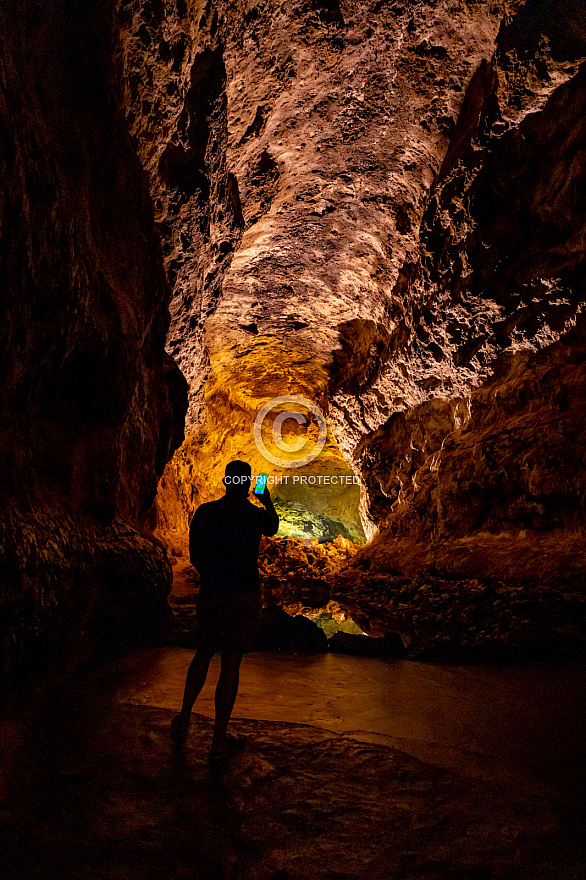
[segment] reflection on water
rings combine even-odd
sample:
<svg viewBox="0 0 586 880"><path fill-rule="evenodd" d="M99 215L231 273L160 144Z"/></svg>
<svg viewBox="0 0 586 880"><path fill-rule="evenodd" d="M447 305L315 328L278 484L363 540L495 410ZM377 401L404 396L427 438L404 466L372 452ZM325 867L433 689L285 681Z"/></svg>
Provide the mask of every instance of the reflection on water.
<svg viewBox="0 0 586 880"><path fill-rule="evenodd" d="M452 666L331 654L287 655L253 653L244 658L234 717L312 724L368 741L385 743L442 766L483 775L520 775L555 789L579 789L584 782L583 755L585 719L586 668L576 665L553 666L534 664L521 667ZM140 652L126 659L118 693L122 700L173 709L180 706L186 670L194 652L179 647ZM214 657L206 685L193 710L201 715L214 716L213 695L219 671L219 657Z"/></svg>

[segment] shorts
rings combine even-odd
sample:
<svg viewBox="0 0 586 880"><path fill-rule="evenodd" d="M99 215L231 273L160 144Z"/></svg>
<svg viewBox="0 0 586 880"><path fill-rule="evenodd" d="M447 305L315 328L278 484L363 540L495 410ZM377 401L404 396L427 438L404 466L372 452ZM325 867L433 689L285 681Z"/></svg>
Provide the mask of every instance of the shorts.
<svg viewBox="0 0 586 880"><path fill-rule="evenodd" d="M215 651L224 651L242 653L250 651L261 620L261 594L248 594L229 597L218 597L200 593L197 602L196 611L197 633L197 645Z"/></svg>

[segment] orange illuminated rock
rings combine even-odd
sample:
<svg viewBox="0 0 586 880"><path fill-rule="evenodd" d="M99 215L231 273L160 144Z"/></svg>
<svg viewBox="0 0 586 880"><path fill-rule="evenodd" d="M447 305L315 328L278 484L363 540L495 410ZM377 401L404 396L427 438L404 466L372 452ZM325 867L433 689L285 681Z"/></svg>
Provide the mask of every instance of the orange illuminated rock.
<svg viewBox="0 0 586 880"><path fill-rule="evenodd" d="M328 442L307 473L358 476L361 486L348 490L275 489L275 497L341 523L355 539L358 516L371 543L358 554L373 577L359 586L382 609L388 600L385 577L499 578L531 589L559 583L572 592L582 583L581 543L585 530L583 333L585 81L586 37L581 3L568 0L562 17L553 2L362 4L294 4L286 14L279 6L217 3L214 10L189 2L183 10L128 1L124 28L131 128L151 185L169 276L176 286L169 346L191 384L186 442L165 471L158 497L158 533L169 547L184 553L187 525L195 505L221 492L220 476L230 457L248 458L254 469L272 472L253 440L254 420L265 403L285 393L300 394L322 409L328 424ZM317 428L285 423L285 442L315 441ZM316 603L329 593L307 562L305 586L314 580ZM338 593L352 592L350 574ZM372 624L367 598L362 611Z"/></svg>
<svg viewBox="0 0 586 880"><path fill-rule="evenodd" d="M385 420L402 390L390 391L382 370L413 336L415 324L410 300L404 294L406 268L418 259L418 227L434 177L440 167L467 83L480 60L490 55L505 4L477 4L473 10L448 4L370 10L367 6L325 17L300 2L284 17L269 4L255 8L255 13L219 3L214 13L188 2L182 15L170 7L122 3L131 130L149 177L169 275L175 286L169 346L191 384L186 443L167 469L158 496L158 532L169 545L183 536L195 504L219 494L224 464L236 455L250 461L254 470L270 470L253 443L253 420L264 403L282 394L301 394L322 409L328 421L328 445L307 473L355 474L354 447L362 435ZM353 488L351 492L276 492L280 496L343 520L353 533L376 530L364 494ZM407 366L410 399L425 400L430 393L416 388ZM285 443L299 437L289 424Z"/></svg>

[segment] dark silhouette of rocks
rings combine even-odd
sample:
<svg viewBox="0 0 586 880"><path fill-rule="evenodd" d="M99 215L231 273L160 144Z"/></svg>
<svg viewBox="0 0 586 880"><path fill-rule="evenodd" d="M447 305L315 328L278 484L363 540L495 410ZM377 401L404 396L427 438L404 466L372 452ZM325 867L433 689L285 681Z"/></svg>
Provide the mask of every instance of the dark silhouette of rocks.
<svg viewBox="0 0 586 880"><path fill-rule="evenodd" d="M12 673L52 652L67 664L105 638L109 641L127 613L164 614L172 573L162 544L151 536L151 509L162 469L182 438L186 402L185 379L164 349L170 296L144 174L128 135L123 112L123 89L115 59L119 38L111 2L73 8L73 3L4 3L0 12L0 64L3 86L0 98L2 189L0 197L0 287L2 291L0 366L2 393L0 404L0 642L2 673Z"/></svg>
<svg viewBox="0 0 586 880"><path fill-rule="evenodd" d="M328 650L328 640L320 627L302 615L291 616L278 606L267 606L263 611L260 629L253 644L253 650L268 651L285 651L319 653Z"/></svg>

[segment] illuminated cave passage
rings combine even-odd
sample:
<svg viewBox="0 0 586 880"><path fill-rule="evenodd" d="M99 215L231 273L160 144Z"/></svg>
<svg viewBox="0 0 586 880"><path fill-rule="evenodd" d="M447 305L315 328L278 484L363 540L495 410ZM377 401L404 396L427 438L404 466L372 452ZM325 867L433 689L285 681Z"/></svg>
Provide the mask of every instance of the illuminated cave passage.
<svg viewBox="0 0 586 880"><path fill-rule="evenodd" d="M581 748L586 632L586 335L586 17L582 0L290 0L21 0L0 3L0 644L1 656L0 869L9 880L54 879L189 877L198 880L580 879L585 873ZM258 560L265 614L248 670L242 666L242 722L251 744L220 780L202 757L211 729L204 710L180 749L168 739L181 676L195 645L198 578L188 556L188 526L197 506L221 495L224 466L237 457L269 476L281 530L262 541Z"/></svg>
<svg viewBox="0 0 586 880"><path fill-rule="evenodd" d="M377 9L374 30L365 8L318 4L281 18L270 6L242 12L222 4L196 18L166 9L159 20L148 4L139 15L131 2L121 4L127 95L126 118L149 183L166 271L173 288L167 347L189 383L184 441L163 470L150 522L175 566L174 596L184 601L189 521L198 504L221 496L225 463L239 457L276 480L272 491L283 521L278 537L260 553L265 602L306 614L333 608L371 636L399 637L408 656L499 657L565 650L564 640L581 645L582 606L584 509L583 205L578 193L584 177L584 30L582 10L570 1L565 25L542 0L534 7L491 4ZM321 454L302 467L289 466L316 446L321 428L316 411L324 417L327 437ZM304 418L277 421L292 409ZM542 60L540 39L551 47Z"/></svg>
<svg viewBox="0 0 586 880"><path fill-rule="evenodd" d="M355 534L341 520L328 518L327 516L313 513L307 506L295 501L277 501L276 508L280 518L280 525L277 537L291 536L303 540L317 541L319 543L332 542L339 534L351 541Z"/></svg>
<svg viewBox="0 0 586 880"><path fill-rule="evenodd" d="M222 370L217 377L210 378L206 387L206 408L203 424L192 436L188 436L167 467L160 481L156 505L158 521L157 533L173 555L182 556L186 553L189 524L196 505L220 497L224 491L222 480L225 466L230 460L241 459L250 463L254 478L261 473L268 473L268 486L280 517L279 537L288 536L307 541L332 542L339 536L358 544L366 542L361 515L361 496L365 495L359 476L343 456L333 436L325 415L327 403L323 393L324 371L310 356L302 358L279 341L271 340L257 349L239 352L238 372Z"/></svg>
<svg viewBox="0 0 586 880"><path fill-rule="evenodd" d="M261 548L261 568L267 600L308 614L330 606L370 635L400 638L407 656L521 656L583 651L584 507L584 333L585 29L582 3L565 0L565 17L550 2L399 4L299 1L289 13L269 5L123 0L73 14L70 0L42 6L31 0L3 11L2 194L2 410L0 451L3 674L9 678L64 642L89 653L129 618L164 619L172 574L186 571L188 524L197 506L221 494L224 464L240 457L271 477L282 530ZM31 59L21 49L34 34L42 47Z"/></svg>

